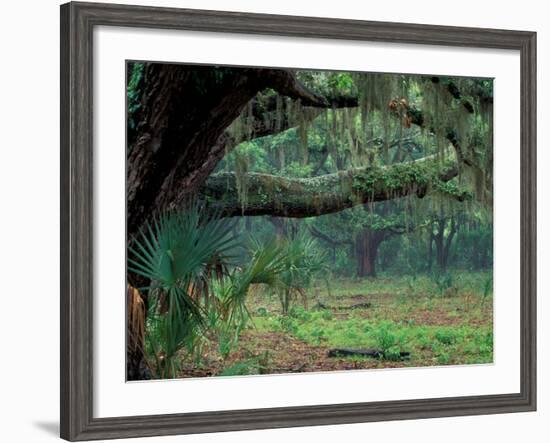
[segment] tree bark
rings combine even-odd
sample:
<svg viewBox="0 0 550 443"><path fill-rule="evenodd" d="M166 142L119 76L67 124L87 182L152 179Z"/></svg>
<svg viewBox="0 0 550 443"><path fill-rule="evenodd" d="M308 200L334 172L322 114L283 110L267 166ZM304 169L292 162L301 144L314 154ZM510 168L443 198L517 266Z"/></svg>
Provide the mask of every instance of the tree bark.
<svg viewBox="0 0 550 443"><path fill-rule="evenodd" d="M234 142L227 133L227 129L259 91L271 87L280 94L299 100L308 105L328 106L327 101L299 83L292 71L280 69L217 68L172 64L145 64L140 90L141 94L139 110L133 117L137 118L135 129L129 134L127 152L127 229L128 239L132 238L146 221L157 212L178 207L193 198L228 150L233 148ZM143 348L135 348L128 359L128 373L130 377L138 377L144 364ZM138 287L147 285L135 275L129 273L128 280ZM263 129L263 135L285 128L269 126Z"/></svg>
<svg viewBox="0 0 550 443"><path fill-rule="evenodd" d="M240 200L236 174L231 172L218 173L209 177L204 185L199 191L206 199L210 207L225 216L250 216L267 215L300 218L317 216L336 212L362 204L390 200L411 195L424 196L431 185L437 181L449 181L458 174L458 166L454 163L441 167L437 159L430 157L415 162L403 163L381 168L370 167L351 169L347 171L308 178L291 178L259 173L246 173L247 195L245 202Z"/></svg>
<svg viewBox="0 0 550 443"><path fill-rule="evenodd" d="M135 143L129 148L127 186L128 233L134 233L152 213L176 204L197 191L198 187L204 182L224 155L227 138L225 131L250 100L263 86L256 70L223 70L218 78L213 75L210 67L191 67L173 64L151 64L146 66L142 104Z"/></svg>
<svg viewBox="0 0 550 443"><path fill-rule="evenodd" d="M369 228L366 228L356 236L356 246L355 246L357 265L357 277L376 277L376 263L380 244L382 243L386 236L385 231L373 230Z"/></svg>
<svg viewBox="0 0 550 443"><path fill-rule="evenodd" d="M438 230L433 234L433 238L436 248L436 257L439 270L443 272L447 270L449 254L454 237L458 230L458 224L454 217L448 218L442 215L440 215L435 224ZM447 222L449 222L449 232L445 236L445 231L447 226Z"/></svg>
<svg viewBox="0 0 550 443"><path fill-rule="evenodd" d="M257 93L269 87L275 90L279 95L300 101L302 105L314 108L358 107L358 98L351 96L322 97L301 84L291 71L282 69L266 69L220 68L213 70L209 67L168 64L147 64L144 71L142 99L133 143L129 146L128 159L127 195L128 233L130 238L150 216L159 211L177 207L196 194L225 154L234 147L235 141L231 139L226 130L251 100L255 125L250 137L258 137L283 131L290 127L288 120L276 124L274 119L265 119L265 114L276 110L276 97L271 97L264 103L253 99ZM325 206L328 212L333 212L349 207L349 203L342 205L342 197L350 199L350 193L333 201ZM424 126L425 122L421 110L408 109L411 124ZM268 208L264 205L255 212L273 215L285 215L277 203ZM453 130L449 130L448 139L455 146L458 156L463 155ZM215 176L206 189L215 184ZM230 215L239 215L239 211L233 210ZM394 198L402 196L398 189ZM380 193L392 194L380 188ZM380 201L378 196L373 201Z"/></svg>

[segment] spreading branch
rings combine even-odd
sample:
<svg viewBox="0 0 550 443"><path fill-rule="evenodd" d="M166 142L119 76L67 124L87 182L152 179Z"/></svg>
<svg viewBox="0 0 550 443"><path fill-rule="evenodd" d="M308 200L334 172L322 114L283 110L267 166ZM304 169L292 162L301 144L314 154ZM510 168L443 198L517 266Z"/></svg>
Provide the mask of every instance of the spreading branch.
<svg viewBox="0 0 550 443"><path fill-rule="evenodd" d="M288 70L267 70L265 80L268 86L273 89L281 95L289 97L296 100L300 100L303 106L322 107L329 107L329 102L325 97L313 91L300 82L292 71Z"/></svg>
<svg viewBox="0 0 550 443"><path fill-rule="evenodd" d="M313 236L327 243L332 247L337 247L343 245L348 245L352 247L353 243L351 239L337 239L324 233L313 225L307 225L308 229Z"/></svg>
<svg viewBox="0 0 550 443"><path fill-rule="evenodd" d="M333 213L362 204L383 201L414 195L422 198L435 183L446 182L458 175L459 170L455 160L441 165L435 157L431 156L415 162L397 164L385 167L370 167L356 168L341 172L308 178L292 178L260 173L249 173L240 179L246 181L247 193L245 201L240 201L236 174L232 172L224 172L210 176L200 191L211 207L220 211L224 216L259 215L266 215L301 218Z"/></svg>

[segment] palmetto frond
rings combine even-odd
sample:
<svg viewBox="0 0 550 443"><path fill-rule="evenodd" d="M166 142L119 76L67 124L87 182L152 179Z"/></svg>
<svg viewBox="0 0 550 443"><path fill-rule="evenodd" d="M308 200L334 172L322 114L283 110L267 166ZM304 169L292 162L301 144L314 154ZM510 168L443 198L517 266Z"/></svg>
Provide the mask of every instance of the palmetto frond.
<svg viewBox="0 0 550 443"><path fill-rule="evenodd" d="M201 216L201 205L195 204L185 211L162 214L146 224L130 245L129 270L146 278L156 283L158 287L165 289L178 286L182 279L195 277L207 271L208 265L213 263L213 258L217 257L219 261L231 260L230 252L236 245L235 238L232 234L232 223L215 216Z"/></svg>
<svg viewBox="0 0 550 443"><path fill-rule="evenodd" d="M179 212L164 213L147 223L137 236L133 239L129 247L128 269L150 281L150 285L146 289L151 294L152 307L149 319L151 333L148 337L160 372L174 376L173 358L177 352L196 337L205 326L206 304L210 290L210 282L213 276L221 278L232 259L232 251L237 246L231 223L214 215L205 215L200 204L193 204L186 210Z"/></svg>

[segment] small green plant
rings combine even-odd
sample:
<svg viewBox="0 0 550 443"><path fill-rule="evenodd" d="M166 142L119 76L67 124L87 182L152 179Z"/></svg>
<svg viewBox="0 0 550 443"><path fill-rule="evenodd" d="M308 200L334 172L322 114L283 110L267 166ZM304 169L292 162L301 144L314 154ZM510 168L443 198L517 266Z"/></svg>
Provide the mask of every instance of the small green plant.
<svg viewBox="0 0 550 443"><path fill-rule="evenodd" d="M256 357L244 360L239 361L227 367L221 372L217 376L234 376L253 375L260 374L264 372L268 357L268 352Z"/></svg>
<svg viewBox="0 0 550 443"><path fill-rule="evenodd" d="M417 277L416 273L407 279L407 291L409 295L415 295L417 290Z"/></svg>
<svg viewBox="0 0 550 443"><path fill-rule="evenodd" d="M279 322L282 330L287 332L290 333L294 334L296 333L298 329L298 325L297 324L293 318L288 316L282 316L280 317L279 318Z"/></svg>
<svg viewBox="0 0 550 443"><path fill-rule="evenodd" d="M290 317L301 320L302 321L307 321L311 319L312 315L309 311L300 306L293 306L288 313Z"/></svg>
<svg viewBox="0 0 550 443"><path fill-rule="evenodd" d="M194 203L184 211L163 213L145 225L144 229L132 240L129 246L128 270L152 282L149 287L142 289L148 292L149 300L149 308L145 334L146 348L153 354L148 356L155 370L155 375L160 378L171 378L176 376L179 366L178 352L183 348L196 349L196 344L204 334L207 321L206 303L210 295L208 281L213 273L221 278L231 259L230 251L236 246L235 238L228 227L228 223L215 215L207 215L200 204Z"/></svg>
<svg viewBox="0 0 550 443"><path fill-rule="evenodd" d="M437 360L438 364L445 365L450 363L451 359L451 354L447 352L444 352L439 355L438 354Z"/></svg>
<svg viewBox="0 0 550 443"><path fill-rule="evenodd" d="M454 296L458 294L459 287L452 273L448 272L441 273L437 272L432 274L431 278L435 286L436 294L440 296Z"/></svg>
<svg viewBox="0 0 550 443"><path fill-rule="evenodd" d="M308 301L307 290L314 284L314 277L319 276L327 269L325 263L326 254L318 248L316 241L312 238L304 234L291 239L287 238L282 240L279 247L282 249L282 270L277 276L276 292L280 300L283 315L287 315L291 308L292 303L296 300L301 299L305 309Z"/></svg>
<svg viewBox="0 0 550 443"><path fill-rule="evenodd" d="M391 347L387 349L384 353L383 357L385 360L392 361L398 361L402 360L401 354L401 350L399 346L391 346Z"/></svg>
<svg viewBox="0 0 550 443"><path fill-rule="evenodd" d="M455 333L452 330L448 329L443 329L435 332L435 338L441 343L445 345L450 345L455 343L457 338Z"/></svg>
<svg viewBox="0 0 550 443"><path fill-rule="evenodd" d="M399 345L399 341L397 336L392 330L394 325L390 322L382 322L379 327L374 333L374 337L376 341L376 344L381 353L383 358L387 360L397 360L401 358L401 351Z"/></svg>
<svg viewBox="0 0 550 443"><path fill-rule="evenodd" d="M231 328L225 327L220 327L218 331L217 337L219 353L222 357L225 361L233 349L237 347L238 336Z"/></svg>
<svg viewBox="0 0 550 443"><path fill-rule="evenodd" d="M323 328L321 327L317 327L312 330L311 335L319 342L321 342L325 334L325 332Z"/></svg>
<svg viewBox="0 0 550 443"><path fill-rule="evenodd" d="M375 333L375 337L377 345L384 354L387 350L391 347L395 345L397 340L395 335L390 331L391 325L387 322L383 322Z"/></svg>
<svg viewBox="0 0 550 443"><path fill-rule="evenodd" d="M256 311L257 315L261 317L265 317L269 316L269 313L266 308L262 307L259 307Z"/></svg>

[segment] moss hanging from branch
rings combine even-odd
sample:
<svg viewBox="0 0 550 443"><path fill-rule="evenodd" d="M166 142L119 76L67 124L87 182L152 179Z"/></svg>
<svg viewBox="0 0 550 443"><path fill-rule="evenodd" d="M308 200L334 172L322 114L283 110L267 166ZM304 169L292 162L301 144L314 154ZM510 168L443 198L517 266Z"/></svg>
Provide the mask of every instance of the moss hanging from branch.
<svg viewBox="0 0 550 443"><path fill-rule="evenodd" d="M266 214L290 217L307 217L334 212L360 204L404 197L413 193L420 196L425 195L428 187L437 180L447 181L456 175L456 163L450 162L442 169L437 165L436 158L416 162L396 164L386 168L372 167L353 169L349 171L302 179L292 178L256 173L249 173L247 179L246 206L243 210L242 200L236 191L237 179L233 173L221 173L211 176L201 191L214 208L218 208L226 215L261 215Z"/></svg>
<svg viewBox="0 0 550 443"><path fill-rule="evenodd" d="M241 205L241 209L244 215L244 213L247 204L248 190L248 184L249 160L248 156L241 154L237 151L235 153L235 181L237 194Z"/></svg>
<svg viewBox="0 0 550 443"><path fill-rule="evenodd" d="M384 182L384 199L395 199L407 195L406 210L413 218L417 211L418 200L411 196L433 192L435 197L431 203L443 208L450 197L454 199L464 198L464 186L472 185L476 199L483 201L490 197L491 174L492 154L487 149L471 147L486 145L487 137L492 137L491 122L488 117L491 108L478 102L462 94L459 99L448 92L450 83L432 81L428 79L414 76L382 74L353 74L353 86L347 93L357 94L356 106L337 107L338 100L330 100L331 108L302 106L300 100L281 96L272 91L256 99L256 107L247 106L230 129L237 140L254 138L254 111L270 108L269 113L263 113L264 125L279 131L292 128L286 137L277 142L273 158L281 171L290 176L307 176L307 169L318 149L318 132L324 135L329 157L324 166L338 170L368 166L374 169L407 159L434 153L437 157L437 169L444 170L450 160L454 162L454 157L449 157L450 144L459 144L462 150L476 159L475 166L457 180L458 188L429 179L423 183L421 176L409 185L402 182L400 187ZM251 170L248 157L244 156L235 160L235 189L243 214L250 203L250 184L246 178ZM283 212L285 199L276 186L267 186L265 198L275 200L276 211ZM324 198L319 194L314 194L308 204L318 211L323 212ZM365 197L354 182L355 190L348 198L360 203ZM339 177L339 188L350 186L346 173ZM419 125L421 133L415 133L409 129L412 124ZM377 200L376 189L362 191L370 192L372 201ZM419 112L421 119L415 119L415 112ZM465 106L466 99L474 105ZM473 149L473 154L466 150Z"/></svg>

